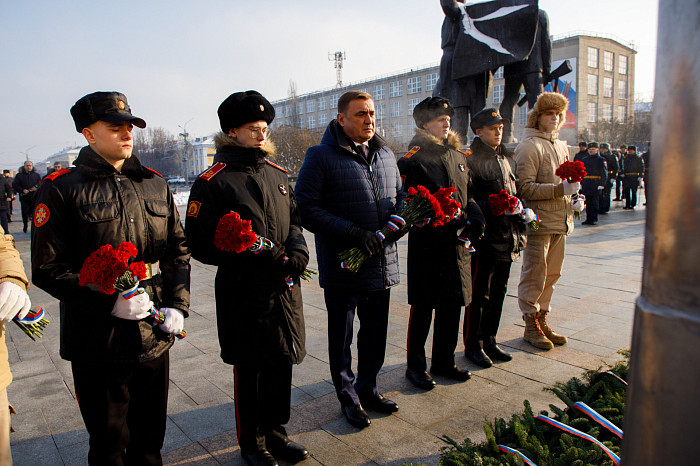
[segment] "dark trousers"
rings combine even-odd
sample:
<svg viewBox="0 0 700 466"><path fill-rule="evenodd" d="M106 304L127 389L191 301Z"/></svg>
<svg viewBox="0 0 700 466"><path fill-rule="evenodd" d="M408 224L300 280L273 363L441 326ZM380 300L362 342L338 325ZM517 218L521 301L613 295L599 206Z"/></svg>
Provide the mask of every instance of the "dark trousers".
<svg viewBox="0 0 700 466"><path fill-rule="evenodd" d="M594 189L584 191L584 195L586 196L585 204L586 210L586 219L585 221L589 223L598 221L599 207L600 197L600 190Z"/></svg>
<svg viewBox="0 0 700 466"><path fill-rule="evenodd" d="M449 368L455 366L454 355L458 340L459 325L461 306L455 305L436 305L435 312L432 353L432 367ZM425 346L433 316L433 307L428 306L412 305L411 309L407 341L407 367L413 371L424 372L427 368Z"/></svg>
<svg viewBox="0 0 700 466"><path fill-rule="evenodd" d="M486 344L495 344L495 338L498 330L508 283L512 261L497 261L491 254L481 253L477 251L471 258L472 281L473 287L471 304L466 307L463 328L463 334L465 349L474 350L480 347L479 341L483 340Z"/></svg>
<svg viewBox="0 0 700 466"><path fill-rule="evenodd" d="M72 362L72 368L76 396L89 437L88 463L92 465L162 465L161 450L165 436L169 377L169 355L167 351L163 356L147 362L138 364L120 364Z"/></svg>
<svg viewBox="0 0 700 466"><path fill-rule="evenodd" d="M623 177L619 176L616 179L615 187L616 193L616 199L621 200L622 198L622 185Z"/></svg>
<svg viewBox="0 0 700 466"><path fill-rule="evenodd" d="M623 196L625 200L625 207L630 208L635 207L637 203L637 192L639 185L639 183L636 176L629 180L627 176L623 182Z"/></svg>
<svg viewBox="0 0 700 466"><path fill-rule="evenodd" d="M605 213L609 212L611 205L611 197L612 185L606 185L602 191L599 201L599 213Z"/></svg>
<svg viewBox="0 0 700 466"><path fill-rule="evenodd" d="M377 384L377 376L384 362L386 346L390 293L390 289L375 291L351 291L325 288L324 294L328 315L328 335L329 357L331 375L338 398L342 405L347 406L360 403L357 392L378 393ZM353 322L356 311L360 322L357 338L357 382L352 369L351 345L353 338Z"/></svg>
<svg viewBox="0 0 700 466"><path fill-rule="evenodd" d="M237 436L239 445L242 451L254 451L266 448L265 435L278 435L283 437L287 435L284 426L289 422L291 397L292 369L291 364L280 364L262 368L240 365L234 366L234 399L235 403Z"/></svg>
<svg viewBox="0 0 700 466"><path fill-rule="evenodd" d="M27 230L29 221L30 221L33 214L33 196L28 194L20 197L21 210L23 223L24 227L24 230Z"/></svg>
<svg viewBox="0 0 700 466"><path fill-rule="evenodd" d="M3 229L5 234L9 234L9 211L7 210L0 210L0 225Z"/></svg>

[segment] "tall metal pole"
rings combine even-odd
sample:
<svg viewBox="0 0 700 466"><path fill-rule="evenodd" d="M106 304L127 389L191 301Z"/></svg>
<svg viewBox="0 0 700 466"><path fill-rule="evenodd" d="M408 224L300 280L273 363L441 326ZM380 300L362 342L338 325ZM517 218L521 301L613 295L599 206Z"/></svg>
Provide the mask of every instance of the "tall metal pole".
<svg viewBox="0 0 700 466"><path fill-rule="evenodd" d="M648 188L646 238L642 290L636 308L630 365L630 385L627 397L622 454L623 465L700 465L700 450L696 443L700 437L700 247L697 237L700 230L700 83L700 3L696 0L661 0L659 6L656 83L652 135L651 178Z"/></svg>

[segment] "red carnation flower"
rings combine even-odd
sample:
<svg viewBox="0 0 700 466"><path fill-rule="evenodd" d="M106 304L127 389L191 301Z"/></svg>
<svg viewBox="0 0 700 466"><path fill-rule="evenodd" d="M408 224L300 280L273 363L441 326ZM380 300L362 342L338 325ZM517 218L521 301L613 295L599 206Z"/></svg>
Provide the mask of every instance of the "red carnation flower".
<svg viewBox="0 0 700 466"><path fill-rule="evenodd" d="M568 180L570 183L579 182L587 175L583 161L568 161L568 160L561 164L556 170L555 174L563 180Z"/></svg>
<svg viewBox="0 0 700 466"><path fill-rule="evenodd" d="M222 217L218 224L215 232L213 244L218 248L224 251L240 253L252 246L257 240L257 235L252 231L251 220L242 220L237 212L230 212Z"/></svg>

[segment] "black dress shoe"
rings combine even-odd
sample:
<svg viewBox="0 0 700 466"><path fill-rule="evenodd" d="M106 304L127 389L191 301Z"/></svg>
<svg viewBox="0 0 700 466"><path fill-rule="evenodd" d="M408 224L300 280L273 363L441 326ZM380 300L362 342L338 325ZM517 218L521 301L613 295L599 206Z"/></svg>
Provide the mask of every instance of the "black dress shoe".
<svg viewBox="0 0 700 466"><path fill-rule="evenodd" d="M484 351L479 347L478 349L470 350L465 350L465 357L480 367L488 368L491 367L493 363Z"/></svg>
<svg viewBox="0 0 700 466"><path fill-rule="evenodd" d="M416 387L425 390L432 390L436 385L436 383L430 375L426 371L420 372L407 369L405 375L408 380Z"/></svg>
<svg viewBox="0 0 700 466"><path fill-rule="evenodd" d="M589 221L587 220L582 222L582 225L595 225L595 222Z"/></svg>
<svg viewBox="0 0 700 466"><path fill-rule="evenodd" d="M241 455L248 465L253 466L278 466L278 464L274 457L266 450L262 450L248 451L241 450Z"/></svg>
<svg viewBox="0 0 700 466"><path fill-rule="evenodd" d="M275 433L271 433L266 436L266 445L269 451L276 457L280 458L289 463L295 464L304 460L310 456L309 453L305 447L289 439L288 437L279 435Z"/></svg>
<svg viewBox="0 0 700 466"><path fill-rule="evenodd" d="M363 429L367 427L371 424L371 420L361 405L357 404L358 405L342 406L342 410L348 422L353 426L358 428Z"/></svg>
<svg viewBox="0 0 700 466"><path fill-rule="evenodd" d="M498 345L494 344L492 345L484 345L484 351L490 358L494 360L507 361L512 361L512 355L501 348Z"/></svg>
<svg viewBox="0 0 700 466"><path fill-rule="evenodd" d="M399 411L398 405L394 402L384 397L378 393L376 394L372 393L367 394L357 393L363 406L378 412L389 414Z"/></svg>
<svg viewBox="0 0 700 466"><path fill-rule="evenodd" d="M471 373L466 369L460 369L455 365L451 367L443 368L432 366L430 371L433 375L437 375L442 376L458 381L465 381L471 379Z"/></svg>

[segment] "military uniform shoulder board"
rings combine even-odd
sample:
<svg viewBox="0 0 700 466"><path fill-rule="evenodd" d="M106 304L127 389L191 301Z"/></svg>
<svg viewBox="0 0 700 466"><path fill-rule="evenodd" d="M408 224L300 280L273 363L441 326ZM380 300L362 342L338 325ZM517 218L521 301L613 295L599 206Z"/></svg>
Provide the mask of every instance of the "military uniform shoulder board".
<svg viewBox="0 0 700 466"><path fill-rule="evenodd" d="M48 175L43 179L47 180L51 180L52 181L61 176L71 172L71 169L67 168L63 168L63 169L56 171L55 171Z"/></svg>
<svg viewBox="0 0 700 466"><path fill-rule="evenodd" d="M164 177L158 172L148 167L145 167L147 170L162 178Z"/></svg>
<svg viewBox="0 0 700 466"><path fill-rule="evenodd" d="M210 180L217 174L226 167L226 164L222 162L218 162L210 167L205 171L199 175L199 178L208 181Z"/></svg>
<svg viewBox="0 0 700 466"><path fill-rule="evenodd" d="M288 171L284 168L274 163L267 159L265 159L266 163L286 173L288 173Z"/></svg>
<svg viewBox="0 0 700 466"><path fill-rule="evenodd" d="M414 146L401 158L406 159L410 159L414 154L418 152L421 148L420 146Z"/></svg>
<svg viewBox="0 0 700 466"><path fill-rule="evenodd" d="M470 149L466 149L468 150L464 151L457 149L460 152L466 157L470 156L472 154L472 150Z"/></svg>

